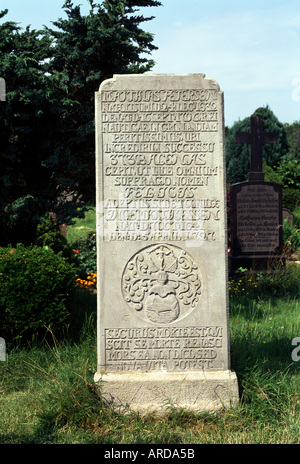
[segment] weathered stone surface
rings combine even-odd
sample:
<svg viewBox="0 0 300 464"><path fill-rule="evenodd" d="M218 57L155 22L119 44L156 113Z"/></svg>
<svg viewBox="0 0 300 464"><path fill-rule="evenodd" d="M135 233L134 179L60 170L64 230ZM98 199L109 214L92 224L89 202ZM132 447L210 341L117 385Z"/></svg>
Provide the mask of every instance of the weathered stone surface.
<svg viewBox="0 0 300 464"><path fill-rule="evenodd" d="M168 407L182 407L190 411L213 411L225 408L235 407L239 400L237 378L235 374L231 371L204 371L200 372L164 373L155 372L140 374L133 373L129 374L109 374L107 382L105 376L97 375L94 379L100 383L102 396L108 405L123 413L126 412L136 411L142 414L161 414L165 413Z"/></svg>
<svg viewBox="0 0 300 464"><path fill-rule="evenodd" d="M295 217L293 213L287 208L282 208L282 220L285 221L283 220L287 219L291 226L294 227L295 223Z"/></svg>
<svg viewBox="0 0 300 464"><path fill-rule="evenodd" d="M102 84L96 96L96 120L97 148L96 152L97 198L98 294L98 365L96 379L105 370L106 386L112 396L124 399L119 390L124 378L139 378L137 384L143 392L143 379L154 379L150 390L156 389L161 400L165 390L157 385L167 385L171 376L177 374L186 380L186 385L203 372L230 372L227 273L227 232L226 223L223 94L215 81L200 74L187 75L118 75ZM199 381L198 398L203 388L203 382ZM195 392L193 380L189 390Z"/></svg>

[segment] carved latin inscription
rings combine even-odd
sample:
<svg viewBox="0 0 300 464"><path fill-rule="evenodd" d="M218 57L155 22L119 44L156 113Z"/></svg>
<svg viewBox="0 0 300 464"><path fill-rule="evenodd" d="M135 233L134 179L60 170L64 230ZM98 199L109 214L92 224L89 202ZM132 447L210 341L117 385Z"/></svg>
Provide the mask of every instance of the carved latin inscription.
<svg viewBox="0 0 300 464"><path fill-rule="evenodd" d="M117 329L105 329L105 342L106 364L108 371L140 371L163 370L173 371L211 369L223 369L223 364L218 359L219 352L223 346L223 328L218 326L212 326L208 327L192 327L180 328L182 327L164 328L159 327L151 328Z"/></svg>
<svg viewBox="0 0 300 464"><path fill-rule="evenodd" d="M149 90L131 91L103 90L101 94L103 168L103 203L102 207L103 229L104 240L185 240L214 241L219 240L220 198L215 195L208 197L202 194L203 189L209 188L211 192L218 192L219 162L216 152L218 151L218 132L217 89L195 90ZM129 220L124 214L136 216L141 213L139 201L143 201L144 215L142 220ZM174 217L154 217L168 202L168 209ZM189 202L190 218L185 218L183 214L187 206L184 202ZM204 202L216 204L213 209L204 207Z"/></svg>
<svg viewBox="0 0 300 464"><path fill-rule="evenodd" d="M279 195L276 191L273 186L261 184L247 185L246 183L237 194L237 228L238 244L242 252L248 252L253 251L270 253L275 250L279 245Z"/></svg>

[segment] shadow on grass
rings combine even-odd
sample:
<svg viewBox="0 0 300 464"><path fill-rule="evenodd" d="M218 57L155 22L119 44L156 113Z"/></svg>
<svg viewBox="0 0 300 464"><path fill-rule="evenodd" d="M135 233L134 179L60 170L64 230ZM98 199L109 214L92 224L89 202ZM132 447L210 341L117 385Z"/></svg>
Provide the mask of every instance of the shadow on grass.
<svg viewBox="0 0 300 464"><path fill-rule="evenodd" d="M96 333L97 315L97 295L93 293L88 290L78 290L75 296L73 308L70 318L70 324L68 336L71 342L77 342L81 339L89 332Z"/></svg>
<svg viewBox="0 0 300 464"><path fill-rule="evenodd" d="M231 343L231 357L232 369L241 375L254 369L259 365L261 370L267 372L284 371L287 369L297 372L300 368L299 363L293 362L291 355L293 347L291 345L291 339L287 336L282 336L266 342L257 341L255 338L250 335L247 337L241 337L235 336Z"/></svg>

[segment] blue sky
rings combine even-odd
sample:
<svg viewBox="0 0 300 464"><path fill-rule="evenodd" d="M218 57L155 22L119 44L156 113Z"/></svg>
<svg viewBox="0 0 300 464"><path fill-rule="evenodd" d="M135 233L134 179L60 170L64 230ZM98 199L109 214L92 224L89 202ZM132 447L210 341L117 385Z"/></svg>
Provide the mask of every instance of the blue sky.
<svg viewBox="0 0 300 464"><path fill-rule="evenodd" d="M300 120L300 0L161 0L164 7L152 8L145 8L143 12L147 15L154 15L156 19L144 24L144 28L155 35L155 44L160 48L151 55L157 63L152 72L161 73L204 73L218 82L225 95L225 124L230 126L236 121L252 114L258 107L268 105L281 122L291 123ZM44 24L49 25L59 17L64 17L62 6L65 0L0 0L0 9L9 8L9 13L6 18L20 23L24 27L29 24L34 28L41 28ZM89 9L87 0L73 0L73 4L82 4L82 12L87 13Z"/></svg>

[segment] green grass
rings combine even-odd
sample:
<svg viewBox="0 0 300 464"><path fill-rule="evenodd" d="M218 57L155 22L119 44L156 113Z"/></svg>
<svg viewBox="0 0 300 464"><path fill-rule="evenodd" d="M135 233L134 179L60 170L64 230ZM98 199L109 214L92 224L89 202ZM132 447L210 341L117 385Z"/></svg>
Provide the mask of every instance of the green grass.
<svg viewBox="0 0 300 464"><path fill-rule="evenodd" d="M85 238L90 231L95 233L96 229L96 214L95 212L96 208L91 206L85 214L85 217L82 219L78 219L80 218L75 219L75 224L67 227L67 239L71 244L80 238Z"/></svg>
<svg viewBox="0 0 300 464"><path fill-rule="evenodd" d="M274 276L256 276L242 275L230 284L230 321L232 369L237 373L240 391L240 402L237 408L212 414L195 414L171 407L166 408L166 415L162 417L142 417L137 414L121 415L106 408L94 390L93 377L96 367L96 296L88 292L77 292L69 333L63 340L57 341L51 332L45 341L30 347L8 346L7 362L0 362L0 444L160 444L233 444L262 443L267 444L300 443L300 362L293 362L291 355L294 348L291 343L294 338L300 336L300 312L299 295L300 267L289 267L286 273L277 272ZM68 240L72 243L80 236L95 228L95 213L92 209L83 220L78 220L74 226L68 228Z"/></svg>
<svg viewBox="0 0 300 464"><path fill-rule="evenodd" d="M240 403L238 408L211 414L195 414L169 407L163 417L142 417L134 413L124 416L107 409L95 391L93 385L93 377L96 366L96 340L95 325L96 304L95 295L78 291L70 335L63 340L57 341L52 333L44 343L29 348L9 347L7 361L0 363L0 443L14 444L19 443L50 444L73 443L126 444L175 444L268 443L300 443L300 362L293 362L291 356L293 348L291 344L293 338L300 336L299 267L285 274L258 279L257 287L244 276L247 295L232 289L230 301L231 352L232 366L238 376L240 391Z"/></svg>

